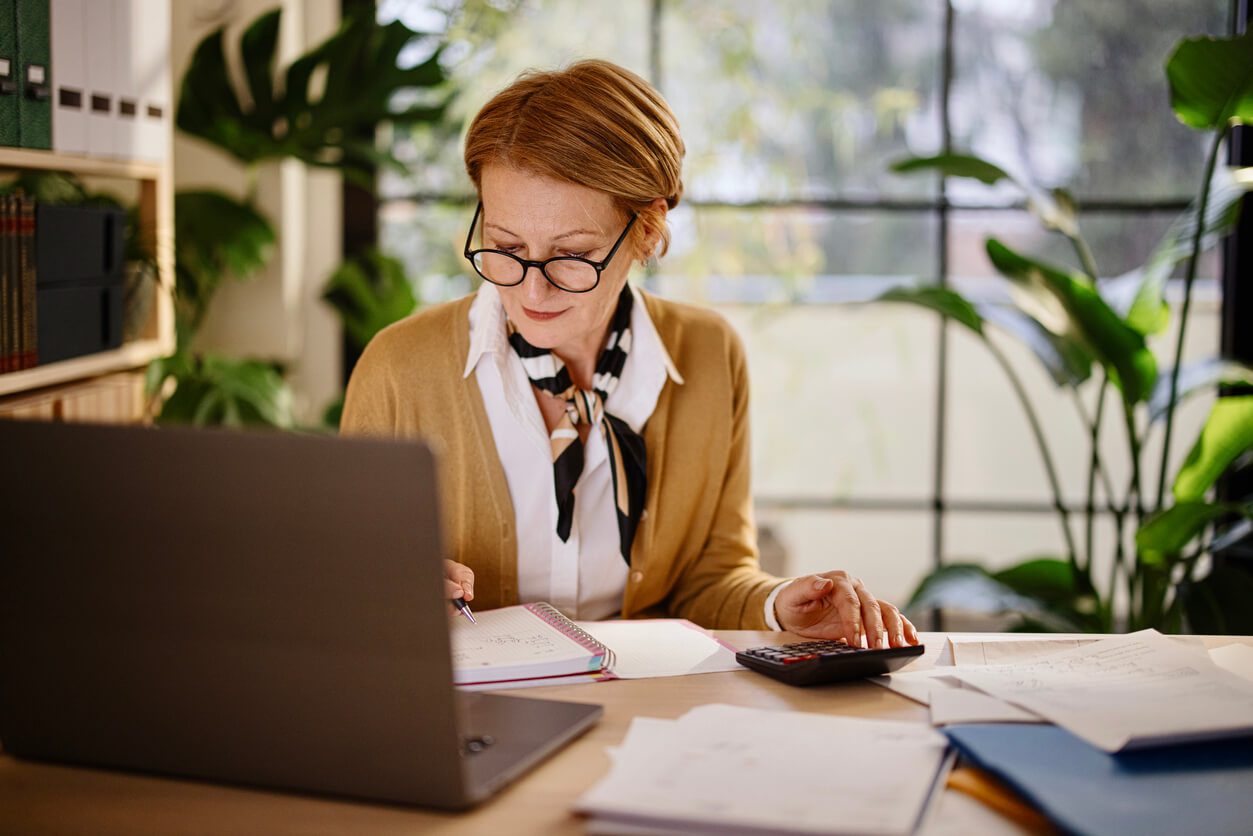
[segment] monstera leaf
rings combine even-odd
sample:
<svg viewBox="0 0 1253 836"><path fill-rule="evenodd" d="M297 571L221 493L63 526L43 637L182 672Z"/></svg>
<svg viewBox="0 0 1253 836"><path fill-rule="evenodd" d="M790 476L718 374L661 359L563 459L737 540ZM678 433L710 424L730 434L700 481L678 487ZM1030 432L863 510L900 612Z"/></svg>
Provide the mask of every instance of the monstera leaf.
<svg viewBox="0 0 1253 836"><path fill-rule="evenodd" d="M199 43L182 83L177 122L181 130L208 141L246 164L292 156L312 165L338 168L354 179L365 180L377 165L401 165L390 153L375 148L374 129L381 121L402 125L440 120L448 103L440 49L418 66L401 68L399 53L419 35L399 21L380 26L369 13L350 14L333 36L289 65L279 81L276 64L281 9L259 16L242 35L239 50L245 85L244 96L237 92L229 71L223 28L211 33ZM396 93L415 89L426 94L426 103L401 107Z"/></svg>

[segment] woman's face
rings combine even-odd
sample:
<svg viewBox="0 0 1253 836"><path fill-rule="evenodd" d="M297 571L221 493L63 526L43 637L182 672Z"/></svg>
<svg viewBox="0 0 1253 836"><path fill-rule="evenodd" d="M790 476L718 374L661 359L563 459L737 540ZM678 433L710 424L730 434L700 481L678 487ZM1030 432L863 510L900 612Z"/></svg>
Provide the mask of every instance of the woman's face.
<svg viewBox="0 0 1253 836"><path fill-rule="evenodd" d="M483 247L502 250L528 260L540 261L557 256L579 256L598 262L604 259L630 220L621 216L606 193L493 163L484 168L481 177ZM553 350L564 359L597 356L635 253L625 240L591 292L567 293L548 282L538 269L528 269L521 285L498 288L507 315L530 345Z"/></svg>

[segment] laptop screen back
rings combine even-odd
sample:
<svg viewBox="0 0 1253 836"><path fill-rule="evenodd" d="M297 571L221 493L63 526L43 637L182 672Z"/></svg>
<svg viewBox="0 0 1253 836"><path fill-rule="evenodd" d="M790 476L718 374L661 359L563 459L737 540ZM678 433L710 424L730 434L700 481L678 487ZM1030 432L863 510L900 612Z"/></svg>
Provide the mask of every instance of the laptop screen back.
<svg viewBox="0 0 1253 836"><path fill-rule="evenodd" d="M0 742L13 755L399 801L461 795L456 715L452 694L433 460L420 444L287 435L58 425L0 422Z"/></svg>

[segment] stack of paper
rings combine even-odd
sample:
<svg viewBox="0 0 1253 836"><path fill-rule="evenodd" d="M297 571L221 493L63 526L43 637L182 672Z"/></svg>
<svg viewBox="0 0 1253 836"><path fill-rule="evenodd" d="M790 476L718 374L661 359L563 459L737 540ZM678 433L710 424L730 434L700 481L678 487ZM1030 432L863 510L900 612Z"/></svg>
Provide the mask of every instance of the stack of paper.
<svg viewBox="0 0 1253 836"><path fill-rule="evenodd" d="M1207 655L1185 648L1152 629L1110 638L1027 663L953 668L950 675L989 694L1054 722L1094 746L1108 752L1148 746L1253 734L1253 683L1215 665Z"/></svg>
<svg viewBox="0 0 1253 836"><path fill-rule="evenodd" d="M943 779L949 762L945 738L927 727L914 724L755 709L709 704L693 710L676 721L647 718L635 718L621 746L614 751L611 772L576 803L577 811L593 816L590 832L672 833L806 833L909 834L916 829Z"/></svg>

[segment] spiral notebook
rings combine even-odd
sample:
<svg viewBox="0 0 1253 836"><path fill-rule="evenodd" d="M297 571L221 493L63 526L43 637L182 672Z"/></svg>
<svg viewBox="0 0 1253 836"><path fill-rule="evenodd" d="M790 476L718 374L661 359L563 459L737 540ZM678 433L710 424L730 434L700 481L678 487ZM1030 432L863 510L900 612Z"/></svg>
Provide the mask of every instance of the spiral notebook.
<svg viewBox="0 0 1253 836"><path fill-rule="evenodd" d="M610 671L614 658L612 651L547 603L531 603L476 613L476 624L457 618L452 629L452 658L454 684L467 689L483 689L497 687L522 687L543 680L565 677L582 679L612 678Z"/></svg>

